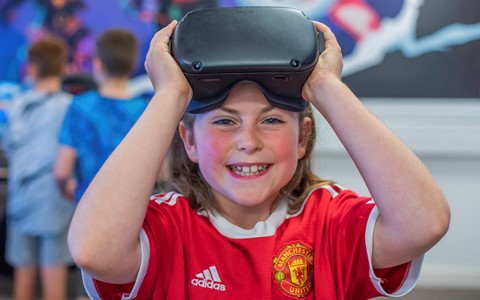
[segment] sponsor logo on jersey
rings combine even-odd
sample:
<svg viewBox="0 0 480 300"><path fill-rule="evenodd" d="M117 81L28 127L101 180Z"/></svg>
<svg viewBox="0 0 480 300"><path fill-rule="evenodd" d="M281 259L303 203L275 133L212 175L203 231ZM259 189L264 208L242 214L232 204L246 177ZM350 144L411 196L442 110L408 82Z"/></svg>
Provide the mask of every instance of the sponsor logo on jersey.
<svg viewBox="0 0 480 300"><path fill-rule="evenodd" d="M313 259L314 255L311 248L299 242L293 242L283 246L279 252L275 256L273 260L273 273L275 281L281 292L290 297L301 298L306 296L312 291Z"/></svg>
<svg viewBox="0 0 480 300"><path fill-rule="evenodd" d="M196 274L195 278L191 280L191 284L202 288L206 288L214 290L222 291L222 292L226 290L226 287L222 282L215 266L210 266L209 268L204 270L200 273Z"/></svg>

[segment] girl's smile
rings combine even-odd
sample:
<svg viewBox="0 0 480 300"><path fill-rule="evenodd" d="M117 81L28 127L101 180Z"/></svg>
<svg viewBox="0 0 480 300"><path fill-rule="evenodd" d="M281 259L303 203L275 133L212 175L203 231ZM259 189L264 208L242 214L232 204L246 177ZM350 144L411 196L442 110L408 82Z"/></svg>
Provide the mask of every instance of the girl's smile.
<svg viewBox="0 0 480 300"><path fill-rule="evenodd" d="M229 168L233 174L232 176L245 177L252 177L262 175L268 170L269 166L268 164L254 164L250 165L232 165L228 166Z"/></svg>

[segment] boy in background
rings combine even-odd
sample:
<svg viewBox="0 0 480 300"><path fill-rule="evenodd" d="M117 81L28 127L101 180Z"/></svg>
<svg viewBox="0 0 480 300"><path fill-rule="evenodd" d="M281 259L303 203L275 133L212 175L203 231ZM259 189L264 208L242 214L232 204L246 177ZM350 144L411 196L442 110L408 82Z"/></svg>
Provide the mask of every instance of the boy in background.
<svg viewBox="0 0 480 300"><path fill-rule="evenodd" d="M137 66L138 42L136 38L130 31L122 29L111 29L102 34L96 41L96 52L93 62L93 73L99 85L98 90L91 91L75 96L66 114L59 138L60 144L55 171L55 176L60 187L66 196L72 199L77 203L100 168L133 125L147 106L147 99L139 97L132 97L129 91L129 81Z"/></svg>
<svg viewBox="0 0 480 300"><path fill-rule="evenodd" d="M71 95L61 90L61 83L67 60L67 46L61 39L54 37L46 37L30 45L28 50L27 71L33 82L33 87L15 98L8 109L8 122L3 138L3 143L9 164L7 214L7 227L6 260L14 269L13 299L36 299L37 270L40 272L43 299L62 300L67 299L68 266L73 263L67 247L67 231L75 206L63 196L56 183L54 176L54 168L58 147L58 134L66 111L71 101Z"/></svg>

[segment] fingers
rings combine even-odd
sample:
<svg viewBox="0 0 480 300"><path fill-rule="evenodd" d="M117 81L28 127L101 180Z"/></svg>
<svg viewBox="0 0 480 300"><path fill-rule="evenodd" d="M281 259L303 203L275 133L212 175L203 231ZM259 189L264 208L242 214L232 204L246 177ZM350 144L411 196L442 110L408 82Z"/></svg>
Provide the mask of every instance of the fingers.
<svg viewBox="0 0 480 300"><path fill-rule="evenodd" d="M151 48L157 45L164 47L166 46L168 49L168 44L176 26L178 23L178 21L174 20L166 26L160 30L156 32L150 43L150 48Z"/></svg>
<svg viewBox="0 0 480 300"><path fill-rule="evenodd" d="M153 57L163 52L169 52L169 42L171 37L178 22L179 21L173 20L172 22L160 30L155 33L150 42L150 48L147 54L145 59L144 66L148 74L149 69L148 65L150 61L154 60Z"/></svg>
<svg viewBox="0 0 480 300"><path fill-rule="evenodd" d="M340 46L334 34L328 26L324 24L317 21L312 21L315 26L315 27L319 32L323 32L325 41L325 48L333 48L338 47L340 50Z"/></svg>

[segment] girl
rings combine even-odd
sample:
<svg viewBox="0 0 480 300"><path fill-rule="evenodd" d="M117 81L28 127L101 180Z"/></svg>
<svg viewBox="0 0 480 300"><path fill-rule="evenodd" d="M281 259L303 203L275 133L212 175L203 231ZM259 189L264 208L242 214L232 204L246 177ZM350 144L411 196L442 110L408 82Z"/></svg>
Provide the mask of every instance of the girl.
<svg viewBox="0 0 480 300"><path fill-rule="evenodd" d="M315 176L310 169L310 158L315 139L312 111L292 112L271 105L255 83L244 82L236 85L220 108L194 115L184 114L193 91L169 52L168 43L176 24L176 20L156 34L152 40L145 66L155 89L155 95L140 119L99 172L78 206L70 229L69 244L76 263L83 268L85 284L92 298L119 299L283 299L295 298L320 299L364 299L382 295L402 295L412 289L418 276L423 255L446 233L449 223L449 209L442 193L425 167L405 145L364 107L358 99L341 81L341 50L332 32L325 25L315 22L316 30L324 32L326 48L303 88L303 97L326 118L352 157L372 194L372 198L360 196ZM171 180L178 191L148 198L173 140Z"/></svg>

